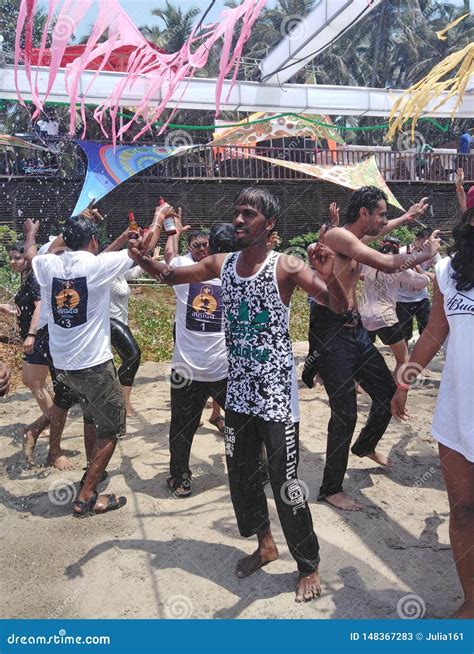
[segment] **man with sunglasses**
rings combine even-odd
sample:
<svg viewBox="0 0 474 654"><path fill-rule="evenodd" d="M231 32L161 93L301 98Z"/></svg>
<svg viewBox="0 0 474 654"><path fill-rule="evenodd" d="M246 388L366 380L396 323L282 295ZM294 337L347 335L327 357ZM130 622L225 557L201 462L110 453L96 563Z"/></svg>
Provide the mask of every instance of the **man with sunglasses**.
<svg viewBox="0 0 474 654"><path fill-rule="evenodd" d="M215 278L203 283L198 280L187 284L173 286L176 297L175 336L175 345L171 368L171 418L169 439L170 453L170 476L166 482L176 497L182 498L190 495L192 491L192 476L189 463L193 437L199 426L205 403L211 395L214 399L214 424L218 425L218 419L224 422L218 410L224 407L227 384L227 354L224 335L220 279ZM209 233L202 230L189 231L189 226L182 227L180 210L175 218L178 234L168 237L165 249L165 262L176 268L197 264L209 255ZM178 245L179 235L186 232L188 252L185 256L178 256Z"/></svg>

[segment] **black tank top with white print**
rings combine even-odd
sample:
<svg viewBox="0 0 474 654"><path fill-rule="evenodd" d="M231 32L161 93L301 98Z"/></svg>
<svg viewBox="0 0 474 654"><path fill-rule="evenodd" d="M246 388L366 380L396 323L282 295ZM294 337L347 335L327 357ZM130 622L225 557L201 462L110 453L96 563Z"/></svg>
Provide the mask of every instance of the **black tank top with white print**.
<svg viewBox="0 0 474 654"><path fill-rule="evenodd" d="M291 398L294 363L288 327L289 319L289 309L281 300L277 286L276 269L279 254L271 252L257 274L247 278L240 278L235 270L239 253L230 253L222 268L222 296L225 315L225 330L229 367L226 408L241 413L257 416L267 421L286 422L291 419Z"/></svg>

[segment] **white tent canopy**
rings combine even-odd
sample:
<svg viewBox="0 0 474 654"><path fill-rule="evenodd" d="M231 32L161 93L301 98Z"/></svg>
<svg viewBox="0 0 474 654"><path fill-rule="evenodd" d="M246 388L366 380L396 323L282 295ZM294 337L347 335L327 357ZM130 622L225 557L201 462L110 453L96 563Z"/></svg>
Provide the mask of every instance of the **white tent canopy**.
<svg viewBox="0 0 474 654"><path fill-rule="evenodd" d="M223 88L221 110L260 111L305 113L320 113L332 115L373 116L388 116L395 101L405 91L397 90L321 85L308 85L288 84L283 87L255 82L237 81L226 101L231 82L225 80ZM177 103L181 108L207 110L215 110L215 79L196 78L192 80L184 80L169 100L168 107L174 107ZM127 73L101 72L92 83L97 71L84 71L81 80L80 89L87 90L86 103L98 104L108 97L117 83ZM14 81L14 71L12 65L0 69L0 98L18 100ZM138 104L148 83L144 75L122 93L121 106L133 106ZM60 69L48 97L49 101L69 103L69 94L65 85L64 70ZM473 93L471 89L466 92L460 107L456 111L456 118L472 117L474 113ZM39 97L44 96L48 82L48 68L32 67L33 80L37 70ZM428 104L425 116L450 117L457 98L452 98L434 113ZM18 85L24 99L30 100L32 96L23 66L18 69ZM162 97L159 91L153 101L158 103Z"/></svg>

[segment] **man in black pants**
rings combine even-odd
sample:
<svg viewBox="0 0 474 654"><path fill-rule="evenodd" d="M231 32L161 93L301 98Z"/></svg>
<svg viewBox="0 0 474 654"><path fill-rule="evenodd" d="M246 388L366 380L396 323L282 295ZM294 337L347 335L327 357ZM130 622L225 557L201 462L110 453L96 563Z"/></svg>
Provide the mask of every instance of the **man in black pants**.
<svg viewBox="0 0 474 654"><path fill-rule="evenodd" d="M329 397L331 416L329 421L325 471L319 497L340 509L357 510L363 507L343 492L343 480L347 468L350 446L357 419L357 408L355 382L359 383L373 400L368 419L352 449L353 453L360 457L366 456L382 465L388 465L388 458L376 451L376 447L387 427L391 418L390 401L397 387L383 357L371 342L367 331L362 325L357 309L354 290L360 275L360 265L365 264L383 272L393 273L402 268L413 267L434 256L439 251L439 240L433 235L418 252L411 254L384 254L365 245L361 240L366 236L374 238L387 226L387 199L383 191L375 187L362 187L353 193L349 201L344 226L331 228L326 235L326 242L335 253L335 273L345 290L349 309L347 313L336 313L324 306L318 306L314 315L314 326L319 342L317 349L319 372Z"/></svg>
<svg viewBox="0 0 474 654"><path fill-rule="evenodd" d="M318 571L319 547L305 495L297 474L299 453L298 442L298 405L296 376L288 329L289 303L293 292L298 285L336 312L345 311L347 304L343 289L333 274L333 253L321 243L314 247L311 253L316 273L298 259L268 250L268 239L274 228L280 209L277 199L265 189L259 187L242 190L235 200L234 229L238 251L228 256L221 254L207 257L195 265L177 268L152 261L141 253L146 250L147 243L130 244L132 258L150 274L171 285L221 278L229 370L226 403L225 445L231 496L240 532L245 537L257 535L258 549L238 562L236 573L239 577L246 577L277 558L278 552L272 536L261 472L261 447L263 442L267 451L269 476L278 513L289 549L298 566L299 576L296 592L296 602L309 601L320 595L320 584Z"/></svg>

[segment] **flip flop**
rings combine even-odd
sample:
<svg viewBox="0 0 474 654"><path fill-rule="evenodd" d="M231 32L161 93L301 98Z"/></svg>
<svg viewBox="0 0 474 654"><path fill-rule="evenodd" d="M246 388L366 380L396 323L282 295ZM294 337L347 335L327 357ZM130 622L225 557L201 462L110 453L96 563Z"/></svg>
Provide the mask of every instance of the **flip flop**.
<svg viewBox="0 0 474 654"><path fill-rule="evenodd" d="M96 491L94 493L89 501L76 500L73 505L75 510L77 507L80 511L73 510L73 517L78 518L83 518L98 515L122 508L127 502L127 498L124 496L117 496L114 494L108 494L105 496L107 499L107 504L103 509L95 510L94 508L99 496Z"/></svg>
<svg viewBox="0 0 474 654"><path fill-rule="evenodd" d="M216 427L220 433L224 433L225 429L225 421L224 416L220 415L215 418L213 419L214 418L209 419L209 423Z"/></svg>
<svg viewBox="0 0 474 654"><path fill-rule="evenodd" d="M192 487L190 479L182 479L181 481L170 476L167 480L167 484L170 490L172 490L175 497L179 498L183 498L188 496L192 494Z"/></svg>

